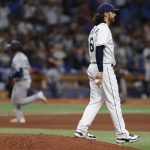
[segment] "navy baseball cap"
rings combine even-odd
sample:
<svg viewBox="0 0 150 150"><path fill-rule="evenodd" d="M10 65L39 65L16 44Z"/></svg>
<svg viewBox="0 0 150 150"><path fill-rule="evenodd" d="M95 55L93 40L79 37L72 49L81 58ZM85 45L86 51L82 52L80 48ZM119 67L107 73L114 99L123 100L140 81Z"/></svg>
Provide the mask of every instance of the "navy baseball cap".
<svg viewBox="0 0 150 150"><path fill-rule="evenodd" d="M98 8L97 11L101 14L107 12L114 12L120 10L116 8L112 5L107 3L103 3L105 4L101 4Z"/></svg>

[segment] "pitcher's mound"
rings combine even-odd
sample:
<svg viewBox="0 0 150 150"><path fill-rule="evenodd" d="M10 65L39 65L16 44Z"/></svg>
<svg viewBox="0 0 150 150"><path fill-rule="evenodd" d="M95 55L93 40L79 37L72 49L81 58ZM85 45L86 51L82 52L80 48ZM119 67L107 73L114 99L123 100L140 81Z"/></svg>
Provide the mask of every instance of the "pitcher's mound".
<svg viewBox="0 0 150 150"><path fill-rule="evenodd" d="M0 135L0 149L5 150L133 150L133 148L129 148L112 144L102 142L87 140L74 138L72 137L58 136L52 135L38 134L32 135L34 134L28 135L5 134L4 135Z"/></svg>

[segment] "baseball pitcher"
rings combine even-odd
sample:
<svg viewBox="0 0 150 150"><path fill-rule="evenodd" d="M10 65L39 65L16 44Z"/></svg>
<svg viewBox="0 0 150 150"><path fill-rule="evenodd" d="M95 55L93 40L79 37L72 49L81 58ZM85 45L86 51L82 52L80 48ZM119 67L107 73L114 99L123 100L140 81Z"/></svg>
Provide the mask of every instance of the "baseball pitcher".
<svg viewBox="0 0 150 150"><path fill-rule="evenodd" d="M113 8L115 7L109 4L105 3L101 5L100 5L98 9L98 13L95 15L94 20L93 19L95 25L91 31L89 35L89 50L90 60L91 64L89 66L87 71L90 83L90 101L86 108L74 134L75 137L79 138L83 138L87 139L96 140L96 137L92 134L88 132L88 129L102 105L104 101L111 115L112 120L115 128L116 134L116 143L135 142L137 141L141 138L137 135L129 134L130 133L126 130L124 120L122 114L120 103L120 99L118 90L118 86L116 78L113 67L116 63L114 55L114 47L112 35L109 26L114 21L116 14L117 9Z"/></svg>

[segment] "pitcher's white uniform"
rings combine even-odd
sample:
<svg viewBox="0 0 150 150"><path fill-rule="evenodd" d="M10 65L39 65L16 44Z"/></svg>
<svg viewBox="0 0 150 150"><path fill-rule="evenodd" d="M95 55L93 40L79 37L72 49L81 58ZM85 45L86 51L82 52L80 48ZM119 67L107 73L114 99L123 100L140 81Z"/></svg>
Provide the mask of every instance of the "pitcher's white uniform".
<svg viewBox="0 0 150 150"><path fill-rule="evenodd" d="M90 33L89 38L89 48L90 60L91 64L89 66L88 71L87 71L90 82L90 101L84 112L84 113L77 127L77 130L88 131L88 128L91 124L103 103L104 102L106 103L107 107L109 110L116 132L116 136L120 138L123 138L129 135L128 131L125 128L125 124L122 116L122 112L121 110L119 93L118 89L118 85L114 71L113 67L116 63L114 55L114 46L111 32L107 24L105 23L101 23L98 25L93 27L93 28ZM98 71L98 68L96 62L96 57L95 52L96 46L100 46L101 45L105 45L105 47L103 53L103 77L102 84L98 85L95 83L95 79Z"/></svg>

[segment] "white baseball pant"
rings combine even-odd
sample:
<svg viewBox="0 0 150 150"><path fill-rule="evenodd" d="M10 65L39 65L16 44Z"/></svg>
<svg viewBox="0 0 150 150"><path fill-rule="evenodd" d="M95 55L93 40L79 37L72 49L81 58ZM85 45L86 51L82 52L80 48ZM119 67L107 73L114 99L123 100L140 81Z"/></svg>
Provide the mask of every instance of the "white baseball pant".
<svg viewBox="0 0 150 150"><path fill-rule="evenodd" d="M101 107L104 101L109 111L110 112L114 127L115 127L116 135L117 138L125 137L129 135L129 132L126 130L124 120L122 114L120 102L119 92L118 88L118 84L116 78L116 74L115 76L114 70L111 64L103 64L103 80L101 85L97 85L95 82L95 79L98 71L97 64L90 64L87 72L90 82L90 100L77 127L77 129L84 131L88 131L88 129L95 117Z"/></svg>

